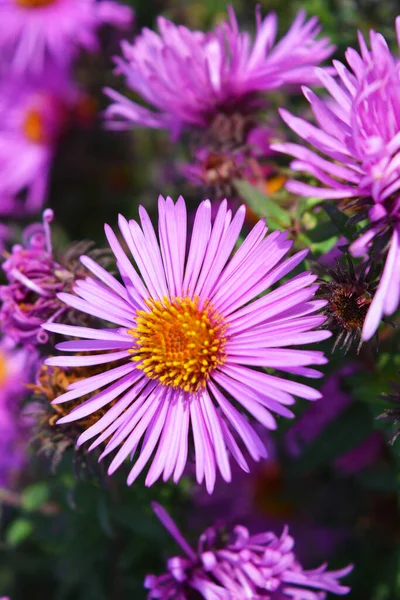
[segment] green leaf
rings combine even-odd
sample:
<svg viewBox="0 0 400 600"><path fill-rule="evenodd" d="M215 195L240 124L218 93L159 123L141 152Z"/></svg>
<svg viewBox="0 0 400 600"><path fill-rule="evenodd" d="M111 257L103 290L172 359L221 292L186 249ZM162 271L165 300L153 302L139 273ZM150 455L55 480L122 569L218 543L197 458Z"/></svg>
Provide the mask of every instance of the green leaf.
<svg viewBox="0 0 400 600"><path fill-rule="evenodd" d="M31 521L25 518L17 518L10 524L7 530L5 535L6 543L10 546L15 547L19 545L29 537L33 530L33 525Z"/></svg>
<svg viewBox="0 0 400 600"><path fill-rule="evenodd" d="M27 511L35 511L48 500L49 495L49 491L47 483L41 483L39 482L28 487L24 489L21 495L21 503L23 508Z"/></svg>
<svg viewBox="0 0 400 600"><path fill-rule="evenodd" d="M245 181L235 180L234 184L237 190L248 205L256 214L262 218L265 217L269 226L274 229L289 228L291 221L288 212L281 207L269 197L264 195L258 188Z"/></svg>

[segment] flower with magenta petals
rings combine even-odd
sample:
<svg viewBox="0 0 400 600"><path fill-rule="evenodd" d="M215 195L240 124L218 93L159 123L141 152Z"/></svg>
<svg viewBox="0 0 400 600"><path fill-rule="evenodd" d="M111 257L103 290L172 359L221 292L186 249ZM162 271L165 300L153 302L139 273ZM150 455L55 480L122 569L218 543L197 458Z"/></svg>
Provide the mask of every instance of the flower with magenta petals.
<svg viewBox="0 0 400 600"><path fill-rule="evenodd" d="M0 312L0 322L2 330L16 343L31 344L47 341L48 337L41 328L42 324L51 318L56 318L66 309L57 298L57 293L65 288L64 282L69 274L54 259L52 250L50 224L54 213L48 208L43 215L43 224L33 224L26 228L23 237L23 245L14 245L11 252L6 259L2 266L4 272L8 280L8 284L0 287L0 297L2 301Z"/></svg>
<svg viewBox="0 0 400 600"><path fill-rule="evenodd" d="M147 108L110 89L105 92L115 102L106 110L113 128L128 128L133 125L159 129L168 129L176 138L184 128L207 128L218 114L240 113L245 116L263 106L262 93L289 84L314 83L313 67L327 58L334 51L327 38L315 39L320 29L315 16L307 22L304 11L300 11L286 35L274 46L277 30L277 17L272 12L263 20L257 8L257 29L254 42L248 32L240 32L234 11L229 7L229 21L223 23L210 33L190 30L183 26L178 26L162 17L158 18L158 34L145 28L132 45L125 41L121 44L123 56L116 59L116 73L124 75L128 86L152 108Z"/></svg>
<svg viewBox="0 0 400 600"><path fill-rule="evenodd" d="M81 48L91 52L98 50L98 29L105 24L126 28L133 20L132 8L107 0L0 0L0 52L3 62L3 70L11 71L20 75L27 73L46 74L46 65L49 60L60 68L66 68Z"/></svg>
<svg viewBox="0 0 400 600"><path fill-rule="evenodd" d="M49 175L58 140L62 133L70 111L75 107L79 97L79 92L66 76L50 68L45 76L38 78L9 78L0 85L0 215L21 215L21 211L36 212L41 209L47 194Z"/></svg>
<svg viewBox="0 0 400 600"><path fill-rule="evenodd" d="M147 575L144 586L149 590L148 599L173 600L188 600L198 593L200 598L207 600L325 600L327 593L345 596L351 589L340 584L339 579L345 576L352 570L352 565L337 571L327 571L325 565L313 570L304 570L293 551L295 542L288 532L287 526L279 537L270 531L252 536L245 527L239 525L227 532L210 526L200 537L196 551L190 546L168 514L160 505L153 503L153 509L165 527L185 553L185 556L176 556L167 561L167 573L160 576Z"/></svg>
<svg viewBox="0 0 400 600"><path fill-rule="evenodd" d="M308 88L304 88L304 93L311 106L318 127L281 109L281 114L284 120L298 135L315 148L317 152L297 144L288 143L272 145L274 150L288 153L297 159L291 163L292 170L305 172L320 181L326 187L318 187L297 181L288 182L287 188L294 193L326 199L353 200L345 203L346 208L357 207L357 218L365 216L370 223L357 240L350 245L350 251L354 256L381 255L385 248L389 248L380 283L368 310L362 329L362 340L369 340L374 334L383 316L392 314L397 309L400 299L400 76L398 60L392 55L383 36L371 30L370 37L370 51L360 33L359 39L361 54L350 48L345 52L349 68L337 60L333 63L338 76L338 81L322 70L316 70L319 79L331 96L326 102L320 99ZM400 41L400 17L396 24Z"/></svg>
<svg viewBox="0 0 400 600"><path fill-rule="evenodd" d="M47 208L43 214L43 225L38 223L28 226L23 233L23 243L14 245L10 254L7 255L2 267L8 281L7 285L0 286L0 298L2 302L0 309L0 326L3 332L17 343L27 345L47 342L48 336L41 327L43 323L60 319L70 322L77 322L72 313L57 296L59 292L70 290L76 278L85 276L87 272L78 260L79 255L91 248L91 242L83 242L71 245L62 253L58 261L55 256L52 248L50 224L53 218L53 211ZM94 251L92 256L101 257L105 252Z"/></svg>
<svg viewBox="0 0 400 600"><path fill-rule="evenodd" d="M29 383L29 379L33 372L33 368L37 358L37 354L25 348L21 349L15 349L12 340L4 338L0 341L0 487L11 487L26 462L28 441L31 432L32 422L28 415L23 412L22 401L26 392L24 384Z"/></svg>
<svg viewBox="0 0 400 600"><path fill-rule="evenodd" d="M72 294L59 293L59 298L71 307L116 325L111 329L98 329L46 323L44 329L78 339L58 344L58 349L78 355L52 357L46 361L49 366L82 367L120 361L120 366L79 382L55 401L59 403L75 400L96 391L92 398L86 400L58 423L73 422L108 406L108 411L79 437L78 445L96 437L89 449L107 441L102 457L120 447L109 468L110 475L130 456L137 458L128 478L128 485L133 482L154 454L145 484L150 485L159 478L179 480L187 462L190 431L193 438L198 482L205 480L208 492L213 492L217 469L228 482L231 478L229 452L245 471L248 466L231 430L241 439L251 456L257 461L266 454L262 442L242 411L249 414L269 429L277 428L272 412L285 417L294 416L287 406L293 404L295 395L312 400L320 397L319 392L303 384L267 373L259 368L266 367L306 377L318 377L321 373L307 366L326 364L323 352L290 347L320 341L330 336L330 332L318 329L326 317L313 314L326 302L311 300L318 288L313 283L317 277L308 272L301 273L270 293L265 292L300 263L308 251L302 251L283 261L292 246L286 234L276 231L266 237L267 229L263 221L259 221L230 260L245 218L245 206L241 207L234 216L223 200L212 224L210 201L203 201L197 211L187 254L187 219L185 201L159 197L158 240L146 210L139 208L141 225L119 216L120 233L136 264L135 268L112 229L106 224L105 231L116 260L123 284L88 257L82 257L83 264L95 277L77 281Z"/></svg>

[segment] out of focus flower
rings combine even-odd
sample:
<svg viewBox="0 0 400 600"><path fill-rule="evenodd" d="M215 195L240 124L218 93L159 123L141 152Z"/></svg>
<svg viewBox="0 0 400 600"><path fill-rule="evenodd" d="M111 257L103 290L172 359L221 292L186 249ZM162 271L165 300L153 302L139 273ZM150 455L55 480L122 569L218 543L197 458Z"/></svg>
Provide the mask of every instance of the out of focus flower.
<svg viewBox="0 0 400 600"><path fill-rule="evenodd" d="M58 140L64 128L69 112L75 105L79 95L77 90L67 78L51 69L46 75L38 79L14 78L6 80L0 87L0 215L16 214L21 217L21 211L36 212L41 209L47 193L49 173ZM1 31L6 28L2 25Z"/></svg>
<svg viewBox="0 0 400 600"><path fill-rule="evenodd" d="M125 28L131 24L133 17L133 12L131 8L112 1L82 0L0 0L0 52L1 56L0 69L11 71L20 75L28 73L46 74L46 66L49 60L61 69L66 67L82 48L93 53L98 49L98 29L105 24Z"/></svg>
<svg viewBox="0 0 400 600"><path fill-rule="evenodd" d="M353 400L352 395L343 389L343 378L354 373L354 366L347 366L339 374L328 377L322 387L321 392L322 396L320 401L312 406L312 410L306 409L303 413L285 435L285 447L292 457L298 457L302 454L306 447L315 441L323 432L326 427L336 419L349 407Z"/></svg>
<svg viewBox="0 0 400 600"><path fill-rule="evenodd" d="M352 570L352 565L337 571L326 571L327 564L313 570L304 570L293 551L295 543L286 527L279 538L270 532L251 535L245 527L238 525L230 531L226 531L211 527L200 536L196 551L191 547L170 517L160 505L153 503L153 509L163 524L184 552L186 556L177 556L167 560L167 572L160 576L148 575L145 580L145 587L149 590L148 599L173 600L188 600L195 593L207 600L238 600L255 599L283 600L286 598L296 600L325 600L327 593L345 595L351 590L341 584L339 580Z"/></svg>
<svg viewBox="0 0 400 600"><path fill-rule="evenodd" d="M318 438L324 434L325 429L341 416L354 401L350 391L345 386L345 378L353 374L356 370L355 365L348 365L339 372L328 377L321 389L322 398L318 402L307 408L285 435L285 445L287 450L292 457L297 458ZM379 431L375 431L371 434L367 434L361 442L355 444L347 451L337 456L331 465L343 474L358 473L375 462L378 458L382 456L385 445L383 437Z"/></svg>
<svg viewBox="0 0 400 600"><path fill-rule="evenodd" d="M79 444L97 436L90 449L108 440L103 457L121 446L108 469L110 474L139 449L139 455L128 477L128 485L133 482L155 452L145 483L149 486L159 478L179 480L187 462L189 427L192 432L196 457L196 473L199 484L205 479L208 492L213 491L217 469L228 482L231 477L229 451L244 470L249 468L228 426L232 427L256 461L265 455L265 447L247 419L228 398L233 397L239 406L267 428L274 429L277 424L271 412L287 417L294 416L286 405L294 404L293 394L312 400L320 397L319 392L303 384L265 373L251 367L268 367L307 377L320 376L319 372L307 366L325 364L326 360L321 351L293 349L289 347L321 341L331 334L325 330L312 330L322 324L326 317L312 315L325 301L311 301L318 287L311 285L317 277L308 272L300 274L266 295L258 297L301 262L307 252L302 251L282 262L293 243L277 230L266 237L267 229L263 221L258 222L233 257L229 258L238 240L245 216L243 205L233 217L226 201L222 202L212 225L210 201L202 202L196 214L188 257L186 261L187 226L186 207L182 197L177 202L159 197L159 241L144 208L139 207L141 224L118 217L121 234L137 265L139 275L109 225L105 227L107 237L116 258L123 285L88 257L82 257L82 264L97 277L76 282L74 294L58 294L67 305L115 324L118 329L93 329L46 323L45 330L85 340L65 342L57 346L61 351L91 354L50 358L46 361L49 366L83 367L121 361L119 367L76 383L72 389L58 398L58 403L74 400L101 388L105 388L58 422L65 423L81 419L119 399L104 415L78 439Z"/></svg>
<svg viewBox="0 0 400 600"><path fill-rule="evenodd" d="M183 176L193 183L204 187L220 197L231 197L235 196L234 183L236 179L245 179L255 184L264 185L266 177L274 173L272 168L263 164L264 160L273 154L269 148L273 130L269 128L257 126L249 121L248 126L244 126L240 115L225 116L220 114L202 138L201 146L195 153L193 162L181 165L180 170ZM232 124L235 128L231 130Z"/></svg>
<svg viewBox="0 0 400 600"><path fill-rule="evenodd" d="M219 114L231 115L238 112L243 116L251 114L265 104L261 94L286 84L301 84L315 81L313 67L328 57L334 51L327 38L315 39L320 30L315 17L306 22L305 12L300 11L286 35L275 45L277 26L276 14L270 13L263 21L259 8L256 15L257 30L254 42L247 32L240 32L233 8L229 7L229 22L224 22L211 33L190 30L159 17L158 22L159 34L147 29L131 44L126 41L122 43L123 58L116 58L116 73L126 76L127 85L143 99L152 108L147 108L110 89L105 91L114 102L108 109L106 114L111 120L110 126L117 129L138 126L169 130L174 137L178 137L183 129L208 127Z"/></svg>
<svg viewBox="0 0 400 600"><path fill-rule="evenodd" d="M285 122L301 137L316 148L324 157L312 150L296 144L273 145L274 150L285 152L297 158L290 164L293 170L307 172L327 187L319 187L296 181L289 182L287 186L292 192L327 199L345 199L344 207L357 209L353 222L368 218L368 226L361 231L361 236L349 246L353 256L364 256L368 254L375 260L380 259L385 249L389 249L379 286L369 309L362 328L362 340L369 340L377 329L383 315L390 315L398 308L400 297L400 153L400 76L397 58L393 57L383 37L372 30L370 34L371 51L360 34L359 38L361 55L351 48L345 53L350 70L340 62L333 61L340 83L323 71L316 70L321 82L332 97L327 101L322 101L308 88L303 89L319 126L315 126L283 109L280 113ZM395 24L400 36L400 17ZM349 203L347 199L356 199Z"/></svg>
<svg viewBox="0 0 400 600"><path fill-rule="evenodd" d="M14 349L12 340L4 338L0 343L0 487L12 487L27 459L27 448L33 420L23 410L22 401L27 392L23 384L28 383L33 371L33 365L37 358L35 353L26 349Z"/></svg>
<svg viewBox="0 0 400 600"><path fill-rule="evenodd" d="M0 324L2 331L17 343L30 344L45 343L49 336L40 328L43 323L62 318L74 322L73 315L57 296L59 292L69 290L77 278L85 276L87 272L79 261L80 254L89 250L92 243L86 242L72 245L63 252L58 261L53 252L51 238L50 223L53 218L53 211L46 209L43 214L43 224L34 224L27 227L24 232L22 245L15 245L2 266L8 281L6 285L0 286L0 298L2 302L0 310Z"/></svg>
<svg viewBox="0 0 400 600"><path fill-rule="evenodd" d="M376 270L371 262L366 262L359 268L355 267L350 257L346 254L347 265L337 259L335 268L327 268L325 272L331 279L321 279L317 297L327 299L327 304L323 310L328 318L326 326L336 334L336 338L332 351L339 347L346 353L353 345L357 344L357 351L361 349L362 342L361 331L375 292L378 282L375 278Z"/></svg>

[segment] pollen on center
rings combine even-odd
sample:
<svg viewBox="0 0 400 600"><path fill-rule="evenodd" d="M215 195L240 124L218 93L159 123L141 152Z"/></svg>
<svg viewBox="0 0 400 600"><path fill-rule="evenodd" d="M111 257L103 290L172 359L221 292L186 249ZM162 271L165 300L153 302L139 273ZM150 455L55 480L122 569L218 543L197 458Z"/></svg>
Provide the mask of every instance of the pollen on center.
<svg viewBox="0 0 400 600"><path fill-rule="evenodd" d="M23 130L26 137L29 141L36 143L43 143L46 137L44 124L42 115L40 111L35 109L31 109L27 111L23 125Z"/></svg>
<svg viewBox="0 0 400 600"><path fill-rule="evenodd" d="M187 392L195 392L205 387L212 371L225 362L225 335L226 326L222 318L207 301L201 309L198 298L178 297L171 300L165 297L162 301L148 300L146 303L150 311L143 310L137 311L136 327L128 331L135 339L135 345L130 351L133 355L132 360L138 363L137 367L142 370L149 378L158 380L163 385L181 389Z"/></svg>

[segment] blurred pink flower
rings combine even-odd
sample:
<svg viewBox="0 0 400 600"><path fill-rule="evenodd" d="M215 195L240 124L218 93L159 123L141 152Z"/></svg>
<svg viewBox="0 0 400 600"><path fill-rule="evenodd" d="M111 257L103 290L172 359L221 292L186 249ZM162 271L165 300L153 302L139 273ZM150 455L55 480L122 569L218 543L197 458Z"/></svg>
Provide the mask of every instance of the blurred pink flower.
<svg viewBox="0 0 400 600"><path fill-rule="evenodd" d="M23 410L22 402L26 393L25 384L31 382L37 358L36 352L30 348L16 349L13 342L7 338L3 338L0 342L0 487L11 487L17 478L27 459L27 446L32 423L30 418Z"/></svg>
<svg viewBox="0 0 400 600"><path fill-rule="evenodd" d="M79 97L79 92L62 73L49 69L45 76L36 79L26 78L13 78L5 80L0 87L0 215L16 214L20 217L23 210L29 213L40 211L47 193L49 173L59 137L63 131L68 113L75 105Z"/></svg>
<svg viewBox="0 0 400 600"><path fill-rule="evenodd" d="M133 19L133 12L131 7L107 0L100 1L92 0L0 0L0 53L2 57L0 63L7 72L11 71L20 75L29 72L38 75L46 73L46 65L49 60L58 67L65 68L82 48L91 52L98 50L98 30L104 23L124 28L130 25Z"/></svg>

